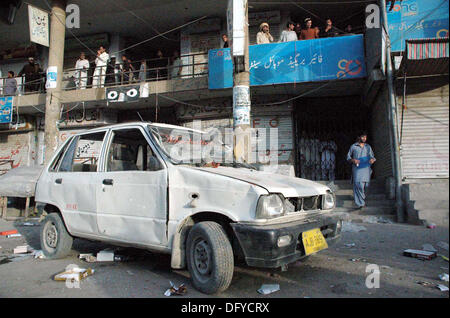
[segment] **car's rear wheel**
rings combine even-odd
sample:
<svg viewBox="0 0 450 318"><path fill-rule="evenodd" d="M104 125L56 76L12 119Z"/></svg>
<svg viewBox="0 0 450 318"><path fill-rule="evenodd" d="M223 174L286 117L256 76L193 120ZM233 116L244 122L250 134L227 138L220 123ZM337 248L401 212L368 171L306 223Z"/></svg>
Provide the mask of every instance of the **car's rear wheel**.
<svg viewBox="0 0 450 318"><path fill-rule="evenodd" d="M41 234L40 236L41 248L46 258L52 259L56 259L63 258L69 254L71 250L73 242L73 238L67 231L63 221L60 215L56 213L49 213L46 217L41 227Z"/></svg>
<svg viewBox="0 0 450 318"><path fill-rule="evenodd" d="M226 290L229 286L232 279L234 268L234 261L232 248L228 238L222 226L215 222L201 222L194 225L189 233L187 241L187 263L194 287L205 294L214 294Z"/></svg>

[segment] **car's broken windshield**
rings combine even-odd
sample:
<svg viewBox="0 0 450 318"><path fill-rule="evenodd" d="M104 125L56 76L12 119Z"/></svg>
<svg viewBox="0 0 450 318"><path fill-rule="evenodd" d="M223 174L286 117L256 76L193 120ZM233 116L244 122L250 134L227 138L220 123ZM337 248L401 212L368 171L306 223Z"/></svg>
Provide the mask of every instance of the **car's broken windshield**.
<svg viewBox="0 0 450 318"><path fill-rule="evenodd" d="M161 150L167 155L174 164L185 164L199 166L229 166L237 168L246 168L255 169L251 165L244 163L240 163L234 162L233 153L233 149L229 146L223 143L222 136L219 130L213 129L203 132L197 130L177 128L153 126L148 126L150 132L153 136Z"/></svg>

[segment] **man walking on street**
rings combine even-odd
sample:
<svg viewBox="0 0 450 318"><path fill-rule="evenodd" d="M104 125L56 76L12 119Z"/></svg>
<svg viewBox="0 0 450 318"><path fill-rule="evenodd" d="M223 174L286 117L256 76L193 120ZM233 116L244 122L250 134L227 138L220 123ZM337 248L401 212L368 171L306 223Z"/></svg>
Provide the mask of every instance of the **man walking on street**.
<svg viewBox="0 0 450 318"><path fill-rule="evenodd" d="M369 185L372 170L371 166L376 160L373 153L372 149L370 145L366 144L367 138L367 133L363 132L358 136L358 141L351 146L348 153L347 157L347 161L352 164L352 178L354 198L356 206L360 209L365 207L365 191Z"/></svg>

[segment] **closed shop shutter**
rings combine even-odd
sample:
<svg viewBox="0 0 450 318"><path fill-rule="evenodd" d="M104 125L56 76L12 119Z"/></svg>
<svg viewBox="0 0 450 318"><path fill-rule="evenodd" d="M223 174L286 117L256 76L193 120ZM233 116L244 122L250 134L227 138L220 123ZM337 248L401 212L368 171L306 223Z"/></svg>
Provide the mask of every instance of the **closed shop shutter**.
<svg viewBox="0 0 450 318"><path fill-rule="evenodd" d="M251 108L251 124L252 128L265 128L266 133L265 138L265 151L260 152L260 155L254 154L258 162L268 162L270 153L270 130L267 128L274 128L278 129L278 141L275 145L275 149L279 164L289 164L293 165L293 147L294 149L293 136L292 109L292 105L287 103L276 107L263 107L259 106ZM214 118L205 118L205 115L200 116L202 130L206 130L211 127L218 128L222 133L227 128L233 128L232 114L217 114L211 113L210 116ZM192 120L184 121L180 125L187 127L192 128L193 124ZM257 137L261 138L264 135L259 133ZM228 116L225 118L218 118L218 117ZM256 152L257 148L251 148Z"/></svg>
<svg viewBox="0 0 450 318"><path fill-rule="evenodd" d="M448 95L447 100L443 100L439 97L417 98L408 98L408 106L404 113L401 152L401 161L403 178L407 179L420 178L448 178L449 174L449 116ZM401 110L399 110L399 120L401 120Z"/></svg>

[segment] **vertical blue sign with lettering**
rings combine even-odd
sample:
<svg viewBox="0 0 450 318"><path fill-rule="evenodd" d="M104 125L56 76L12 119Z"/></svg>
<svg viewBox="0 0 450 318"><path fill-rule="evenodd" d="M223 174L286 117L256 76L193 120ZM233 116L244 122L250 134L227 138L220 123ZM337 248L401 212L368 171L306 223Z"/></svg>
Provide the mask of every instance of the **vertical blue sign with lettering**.
<svg viewBox="0 0 450 318"><path fill-rule="evenodd" d="M13 107L13 97L9 96L11 97L0 97L0 123L9 123L12 121Z"/></svg>

